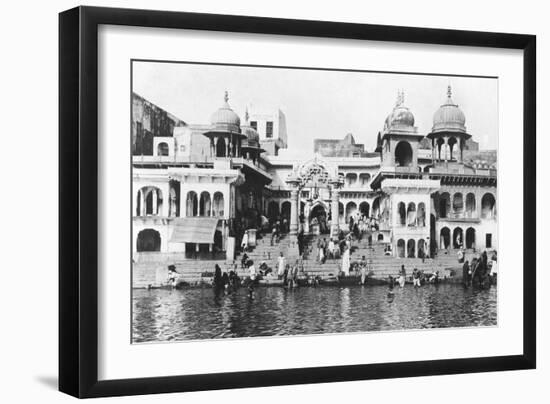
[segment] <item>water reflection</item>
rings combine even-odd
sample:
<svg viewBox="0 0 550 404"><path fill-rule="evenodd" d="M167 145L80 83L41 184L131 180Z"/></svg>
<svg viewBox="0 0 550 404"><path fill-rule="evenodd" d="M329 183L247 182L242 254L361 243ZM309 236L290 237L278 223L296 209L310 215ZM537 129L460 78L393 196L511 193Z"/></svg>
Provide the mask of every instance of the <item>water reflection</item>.
<svg viewBox="0 0 550 404"><path fill-rule="evenodd" d="M386 287L324 287L287 290L278 287L254 289L254 299L250 298L245 288L229 295L216 295L211 288L180 290L133 290L133 337L135 342L287 335L388 330L497 325L497 290L466 290L456 285L433 286L396 288L391 295Z"/></svg>

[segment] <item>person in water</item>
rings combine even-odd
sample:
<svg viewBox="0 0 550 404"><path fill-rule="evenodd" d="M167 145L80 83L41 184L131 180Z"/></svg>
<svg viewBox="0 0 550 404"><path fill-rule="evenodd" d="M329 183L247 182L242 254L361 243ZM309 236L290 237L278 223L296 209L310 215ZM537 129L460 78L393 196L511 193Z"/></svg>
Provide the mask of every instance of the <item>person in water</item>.
<svg viewBox="0 0 550 404"><path fill-rule="evenodd" d="M401 268L399 275L399 279L398 281L401 288L403 288L405 284L406 280L406 271L404 265L402 265Z"/></svg>
<svg viewBox="0 0 550 404"><path fill-rule="evenodd" d="M465 260L465 261L462 268L463 283L465 287L469 287L470 283L470 265L468 260Z"/></svg>
<svg viewBox="0 0 550 404"><path fill-rule="evenodd" d="M413 281L413 286L415 287L419 287L421 286L420 281L420 273L417 268L414 268L413 271L412 275Z"/></svg>
<svg viewBox="0 0 550 404"><path fill-rule="evenodd" d="M175 265L169 265L168 268L168 282L171 287L174 288L176 287L176 282L177 274L178 274L175 268Z"/></svg>

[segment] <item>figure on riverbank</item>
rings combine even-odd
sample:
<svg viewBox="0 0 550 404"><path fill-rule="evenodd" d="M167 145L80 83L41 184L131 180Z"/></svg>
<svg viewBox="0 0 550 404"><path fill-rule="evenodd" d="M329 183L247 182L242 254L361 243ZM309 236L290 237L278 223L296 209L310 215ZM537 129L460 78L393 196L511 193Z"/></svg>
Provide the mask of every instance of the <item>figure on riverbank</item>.
<svg viewBox="0 0 550 404"><path fill-rule="evenodd" d="M223 278L221 269L219 265L215 263L215 268L213 280L213 284L215 297L217 299L224 290Z"/></svg>
<svg viewBox="0 0 550 404"><path fill-rule="evenodd" d="M463 283L465 287L469 287L470 285L470 267L469 262L470 261L466 260L463 265L462 271Z"/></svg>

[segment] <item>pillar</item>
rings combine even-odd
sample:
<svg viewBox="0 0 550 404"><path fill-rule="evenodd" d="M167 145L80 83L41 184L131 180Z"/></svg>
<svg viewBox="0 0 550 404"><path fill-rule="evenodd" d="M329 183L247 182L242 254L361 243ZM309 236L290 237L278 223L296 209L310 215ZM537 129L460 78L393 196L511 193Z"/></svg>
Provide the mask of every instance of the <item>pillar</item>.
<svg viewBox="0 0 550 404"><path fill-rule="evenodd" d="M304 232L305 234L309 234L310 232L309 214L311 210L311 200L308 199L306 202L304 209Z"/></svg>
<svg viewBox="0 0 550 404"><path fill-rule="evenodd" d="M140 202L140 216L145 216L145 201L144 196L142 188L139 192Z"/></svg>
<svg viewBox="0 0 550 404"><path fill-rule="evenodd" d="M158 215L158 212L157 207L158 209L157 202L158 202L157 200L158 196L157 191L158 190L154 189L152 191L152 214L154 215Z"/></svg>
<svg viewBox="0 0 550 404"><path fill-rule="evenodd" d="M289 231L291 235L296 235L298 232L298 216L299 212L298 197L299 193L298 189L295 188L291 190L291 197L290 204L291 202L290 222L290 226Z"/></svg>
<svg viewBox="0 0 550 404"><path fill-rule="evenodd" d="M331 210L331 236L336 236L339 231L339 193L338 189L334 188L332 189Z"/></svg>

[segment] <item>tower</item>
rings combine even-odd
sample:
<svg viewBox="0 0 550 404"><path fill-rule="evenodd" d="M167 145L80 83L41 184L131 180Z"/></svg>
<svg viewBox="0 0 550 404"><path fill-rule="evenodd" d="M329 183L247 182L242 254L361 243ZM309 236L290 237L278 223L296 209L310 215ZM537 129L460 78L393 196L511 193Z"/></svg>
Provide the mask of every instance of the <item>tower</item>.
<svg viewBox="0 0 550 404"><path fill-rule="evenodd" d="M447 99L434 114L432 131L427 136L432 142L432 153L434 164L450 162L454 162L463 163L463 153L466 140L472 137L467 132L465 124L465 115L459 107L452 99L452 90L450 84L447 89Z"/></svg>
<svg viewBox="0 0 550 404"><path fill-rule="evenodd" d="M381 146L377 147L381 151L382 167L397 167L399 171L418 172L418 153L419 143L423 136L418 134L417 127L414 126L415 121L414 116L410 110L404 104L404 91L398 91L397 100L392 112L388 116L385 121L384 128L381 135Z"/></svg>

